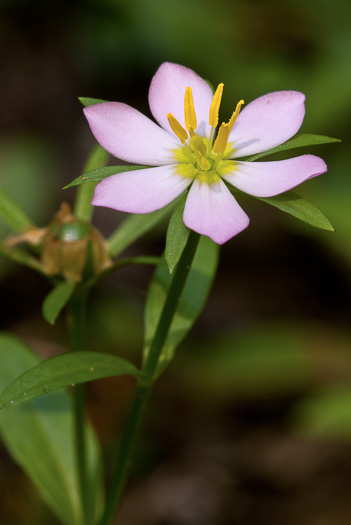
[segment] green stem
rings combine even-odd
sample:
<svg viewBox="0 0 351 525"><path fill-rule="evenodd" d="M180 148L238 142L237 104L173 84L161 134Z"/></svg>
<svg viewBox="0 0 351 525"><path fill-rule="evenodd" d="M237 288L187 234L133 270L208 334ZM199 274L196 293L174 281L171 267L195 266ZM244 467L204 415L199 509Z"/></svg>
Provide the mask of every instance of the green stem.
<svg viewBox="0 0 351 525"><path fill-rule="evenodd" d="M75 440L76 458L80 491L83 513L83 521L84 525L89 525L91 522L91 515L89 503L86 450L85 419L85 389L83 384L74 386L73 393L74 426L75 436ZM85 290L78 288L70 300L71 326L71 349L75 352L84 350L84 322L85 314L86 294Z"/></svg>
<svg viewBox="0 0 351 525"><path fill-rule="evenodd" d="M200 236L194 232L190 232L189 238L176 268L160 318L154 336L144 368L144 374L143 378L139 380L132 408L126 426L122 440L117 466L113 476L107 499L104 513L100 525L108 525L110 522L119 503L125 485L126 479L131 463L131 456L134 444L152 387L155 376L160 355L165 342L181 295L194 257Z"/></svg>
<svg viewBox="0 0 351 525"><path fill-rule="evenodd" d="M90 221L93 213L93 208L91 205L91 201L95 190L96 182L88 182L80 185L77 191L74 206L74 216L83 220ZM108 161L109 155L98 143L91 151L83 168L83 174L85 173L106 165Z"/></svg>

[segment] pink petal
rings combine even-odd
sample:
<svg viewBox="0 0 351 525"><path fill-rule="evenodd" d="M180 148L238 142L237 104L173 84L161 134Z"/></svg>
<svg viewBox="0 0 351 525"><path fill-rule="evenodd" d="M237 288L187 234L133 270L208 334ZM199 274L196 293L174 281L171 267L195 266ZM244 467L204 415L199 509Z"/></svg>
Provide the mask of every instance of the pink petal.
<svg viewBox="0 0 351 525"><path fill-rule="evenodd" d="M133 163L151 165L160 165L173 164L175 159L172 151L180 146L179 140L163 130L143 114L127 105L115 102L107 102L86 107L84 112L95 138L109 153L122 160Z"/></svg>
<svg viewBox="0 0 351 525"><path fill-rule="evenodd" d="M293 188L308 179L321 174L327 171L327 167L324 161L320 158L313 155L303 155L298 157L285 160L268 162L236 162L234 171L228 175L223 175L224 179L237 188L249 194L259 197L268 197L280 194Z"/></svg>
<svg viewBox="0 0 351 525"><path fill-rule="evenodd" d="M196 178L187 197L183 218L185 225L191 229L199 233L209 237L218 244L222 244L240 232L247 227L249 223L249 219L245 212L240 207L224 183L220 180L219 184L215 183L210 185L206 183L200 183Z"/></svg>
<svg viewBox="0 0 351 525"><path fill-rule="evenodd" d="M201 136L209 136L210 132L209 117L209 112L213 96L212 90L206 82L192 70L180 65L166 62L161 65L152 79L149 91L149 103L151 111L155 119L165 130L170 131L171 129L166 114L171 113L185 128L184 115L184 101L185 91L188 86L192 88L195 109L197 120L197 133Z"/></svg>
<svg viewBox="0 0 351 525"><path fill-rule="evenodd" d="M305 111L304 102L305 98L304 94L294 91L281 91L271 93L258 98L243 108L236 121L229 137L228 142L233 144L235 151L231 158L236 158L258 153L270 149L283 143L294 135L299 129L303 121Z"/></svg>
<svg viewBox="0 0 351 525"><path fill-rule="evenodd" d="M96 187L92 203L93 205L106 207L130 213L148 213L162 208L172 201L184 191L191 184L191 179L182 176L176 173L176 166L164 166L121 173L108 177L100 182Z"/></svg>

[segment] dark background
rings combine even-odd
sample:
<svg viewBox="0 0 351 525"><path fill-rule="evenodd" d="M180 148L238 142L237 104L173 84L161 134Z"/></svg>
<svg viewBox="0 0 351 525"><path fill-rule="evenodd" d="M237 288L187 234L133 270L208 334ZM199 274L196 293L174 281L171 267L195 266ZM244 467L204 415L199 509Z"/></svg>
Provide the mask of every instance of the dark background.
<svg viewBox="0 0 351 525"><path fill-rule="evenodd" d="M248 197L240 201L252 220L248 229L222 247L218 274L209 301L193 332L178 350L174 362L156 386L138 450L138 459L121 511L119 525L250 525L255 522L264 525L345 525L350 523L351 427L351 384L350 279L351 249L349 151L351 103L351 3L347 0L248 1L210 0L97 0L74 2L2 1L0 5L0 163L0 184L41 226L47 224L63 199L73 203L74 191L61 188L78 175L94 142L77 96L123 101L148 114L147 93L151 78L163 60L187 65L216 86L220 81L226 84L221 108L223 120L229 117L239 99L244 98L246 103L273 90L299 90L306 94L306 118L300 131L338 137L343 143L310 148L310 152L324 157L330 171L304 185L297 191L322 210L335 226L335 233L320 231ZM142 311L150 270L132 269L107 280L94 293L89 309L88 349L114 351L139 363L142 340ZM67 349L64 318L52 328L40 317L41 302L51 287L32 273L0 260L1 328L16 333L45 357ZM33 486L2 450L0 470L0 522L6 524L55 523L54 517L43 507ZM114 433L120 431L134 388L129 380L105 380L89 385L89 410L109 459ZM166 225L162 225L130 249L132 254L161 254ZM97 208L93 221L107 236L123 218L123 214ZM9 232L0 224L2 238Z"/></svg>

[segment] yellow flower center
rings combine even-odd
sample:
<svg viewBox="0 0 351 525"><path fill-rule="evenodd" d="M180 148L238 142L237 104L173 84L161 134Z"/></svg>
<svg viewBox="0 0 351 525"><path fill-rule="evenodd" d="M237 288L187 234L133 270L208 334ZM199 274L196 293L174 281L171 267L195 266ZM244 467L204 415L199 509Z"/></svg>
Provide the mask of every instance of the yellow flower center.
<svg viewBox="0 0 351 525"><path fill-rule="evenodd" d="M183 145L174 152L178 163L178 173L185 177L198 178L199 182L218 183L221 176L227 173L232 172L235 167L235 162L228 159L232 151L232 147L228 144L228 140L230 133L237 118L244 101L240 100L228 123L222 123L218 130L215 140L214 141L215 134L219 119L219 111L223 90L223 82L217 88L212 101L209 114L209 123L211 127L211 131L210 138L202 137L196 134L197 122L193 99L192 91L190 87L186 88L184 100L185 129L170 112L167 116L169 123L173 131Z"/></svg>

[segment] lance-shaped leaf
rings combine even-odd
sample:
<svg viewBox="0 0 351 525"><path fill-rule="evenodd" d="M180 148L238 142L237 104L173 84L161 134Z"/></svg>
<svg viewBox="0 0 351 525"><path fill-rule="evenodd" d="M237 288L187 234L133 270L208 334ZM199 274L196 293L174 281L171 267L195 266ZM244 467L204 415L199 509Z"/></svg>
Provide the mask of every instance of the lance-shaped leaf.
<svg viewBox="0 0 351 525"><path fill-rule="evenodd" d="M293 216L306 223L318 228L330 231L335 231L329 220L325 217L321 211L308 201L292 191L288 191L279 195L267 198L251 196L250 197L257 199L273 206ZM236 194L242 194L242 192L228 184L231 193Z"/></svg>
<svg viewBox="0 0 351 525"><path fill-rule="evenodd" d="M65 189L82 184L93 182L99 182L105 178L116 174L124 172L131 171L148 168L150 166L133 165L135 166L109 166L95 169L83 174L64 187Z"/></svg>
<svg viewBox="0 0 351 525"><path fill-rule="evenodd" d="M284 143L276 147L257 154L252 155L244 159L247 161L253 161L266 156L277 153L297 148L324 144L331 143L342 142L338 139L319 135L309 134L298 134Z"/></svg>
<svg viewBox="0 0 351 525"><path fill-rule="evenodd" d="M174 210L171 217L167 231L166 240L165 257L170 273L172 273L181 256L188 239L190 231L185 225L183 221L183 216L187 195L186 193Z"/></svg>
<svg viewBox="0 0 351 525"><path fill-rule="evenodd" d="M318 228L330 231L335 231L329 220L325 217L321 211L308 201L291 191L272 197L264 198L257 198L297 218L306 223Z"/></svg>
<svg viewBox="0 0 351 525"><path fill-rule="evenodd" d="M54 324L59 314L69 300L73 293L77 284L76 282L69 281L65 281L58 284L47 296L44 300L42 308L42 312L45 319L47 321L51 324Z"/></svg>
<svg viewBox="0 0 351 525"><path fill-rule="evenodd" d="M69 386L106 377L124 375L141 376L141 372L130 362L115 355L96 352L88 352L82 351L80 352L63 354L43 361L23 374L10 384L0 396L0 412L5 410L15 405L60 389Z"/></svg>
<svg viewBox="0 0 351 525"><path fill-rule="evenodd" d="M41 494L44 500L64 525L81 525L83 520L79 486L76 470L76 462L74 444L74 434L71 401L67 392L59 391L16 407L0 415L0 434L14 460L25 470ZM14 337L7 335L0 335L1 366L0 371L0 389L4 388L19 375L38 364L39 360L27 346ZM101 512L102 496L102 470L101 457L97 441L91 426L86 426L87 443L88 489L90 496L92 516L97 520Z"/></svg>
<svg viewBox="0 0 351 525"><path fill-rule="evenodd" d="M191 268L164 346L159 360L159 373L164 369L173 356L176 348L190 330L205 304L215 275L218 263L219 246L207 237L202 235ZM157 269L150 284L146 302L145 314L144 359L146 359L166 298L172 277L169 272L166 262L162 262Z"/></svg>

